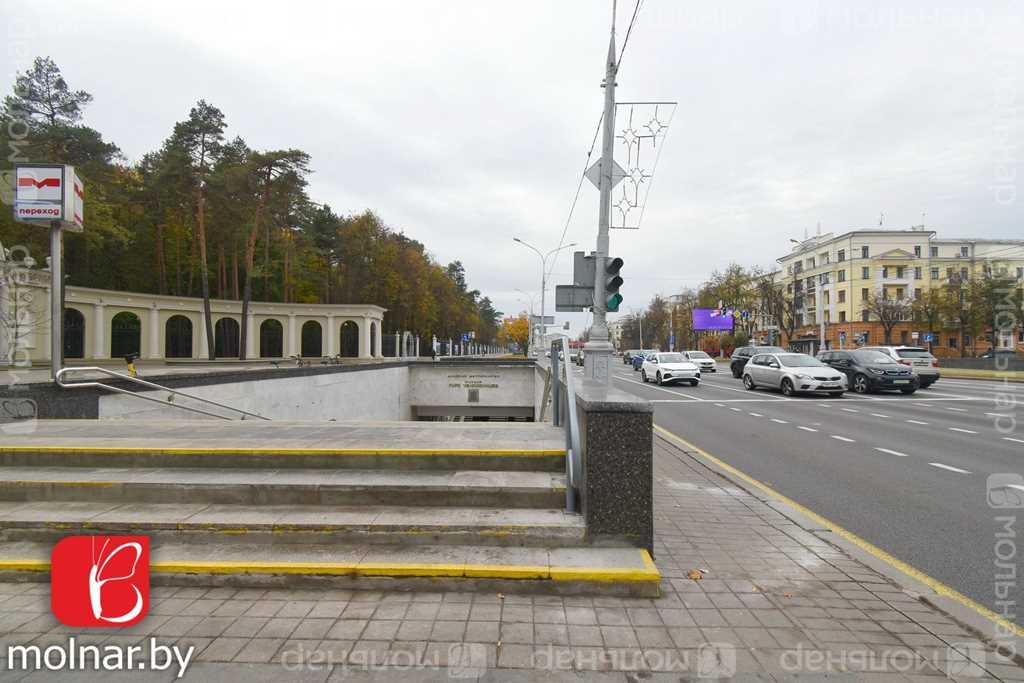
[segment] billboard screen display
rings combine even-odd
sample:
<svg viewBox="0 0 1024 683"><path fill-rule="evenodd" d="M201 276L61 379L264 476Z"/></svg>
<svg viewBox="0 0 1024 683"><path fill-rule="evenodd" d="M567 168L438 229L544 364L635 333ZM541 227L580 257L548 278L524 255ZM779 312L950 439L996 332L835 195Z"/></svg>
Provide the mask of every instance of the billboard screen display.
<svg viewBox="0 0 1024 683"><path fill-rule="evenodd" d="M729 309L724 316L721 309L713 308L694 308L692 315L693 329L699 331L715 330L716 331L732 331L734 319Z"/></svg>

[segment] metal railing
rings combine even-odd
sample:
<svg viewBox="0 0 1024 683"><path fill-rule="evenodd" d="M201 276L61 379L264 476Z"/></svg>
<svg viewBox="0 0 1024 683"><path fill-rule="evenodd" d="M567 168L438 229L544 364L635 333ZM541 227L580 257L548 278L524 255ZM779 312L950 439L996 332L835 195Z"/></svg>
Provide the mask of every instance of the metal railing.
<svg viewBox="0 0 1024 683"><path fill-rule="evenodd" d="M567 337L563 336L551 342L550 372L552 396L552 417L554 426L564 426L566 437L566 511L573 513L578 511L577 489L581 467L581 452L579 428L573 372L570 366L570 350ZM563 380L562 371L563 365L565 371ZM562 352L561 358L558 351Z"/></svg>
<svg viewBox="0 0 1024 683"><path fill-rule="evenodd" d="M58 372L55 377L55 383L63 389L84 388L97 388L157 403L164 406L170 406L220 419L231 420L236 418L212 412L196 407L174 403L173 396L183 396L202 403L211 405L240 414L240 419L244 420L248 417L264 420L271 420L266 417L191 394L159 385L142 379L101 367L91 366L67 367ZM73 372L95 372L131 382L149 389L165 392L169 395L165 400L95 381L64 382L64 375Z"/></svg>

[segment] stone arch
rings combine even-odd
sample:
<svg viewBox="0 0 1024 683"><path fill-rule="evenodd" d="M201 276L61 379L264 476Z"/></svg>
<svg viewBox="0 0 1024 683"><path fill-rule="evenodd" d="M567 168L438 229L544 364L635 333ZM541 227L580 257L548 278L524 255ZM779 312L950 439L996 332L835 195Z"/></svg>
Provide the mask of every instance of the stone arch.
<svg viewBox="0 0 1024 683"><path fill-rule="evenodd" d="M351 320L347 320L341 324L340 333L340 355L344 357L359 357L359 324Z"/></svg>
<svg viewBox="0 0 1024 683"><path fill-rule="evenodd" d="M276 319L271 318L263 321L260 326L260 358L279 358L283 357L283 347L284 329L282 323Z"/></svg>
<svg viewBox="0 0 1024 683"><path fill-rule="evenodd" d="M65 308L63 318L63 354L65 358L85 358L85 319L83 314L75 308Z"/></svg>
<svg viewBox="0 0 1024 683"><path fill-rule="evenodd" d="M300 356L310 358L323 356L323 333L322 328L319 322L313 320L309 320L304 323L301 329L301 345Z"/></svg>
<svg viewBox="0 0 1024 683"><path fill-rule="evenodd" d="M169 317L165 324L165 358L193 358L193 323L187 316L177 314Z"/></svg>
<svg viewBox="0 0 1024 683"><path fill-rule="evenodd" d="M223 317L215 322L215 347L214 356L217 358L228 358L232 357L236 358L239 356L240 340L240 328L238 323L234 318L228 317Z"/></svg>
<svg viewBox="0 0 1024 683"><path fill-rule="evenodd" d="M111 358L122 358L130 354L139 354L141 350L141 332L142 328L140 319L136 314L128 311L122 311L113 316L111 323Z"/></svg>

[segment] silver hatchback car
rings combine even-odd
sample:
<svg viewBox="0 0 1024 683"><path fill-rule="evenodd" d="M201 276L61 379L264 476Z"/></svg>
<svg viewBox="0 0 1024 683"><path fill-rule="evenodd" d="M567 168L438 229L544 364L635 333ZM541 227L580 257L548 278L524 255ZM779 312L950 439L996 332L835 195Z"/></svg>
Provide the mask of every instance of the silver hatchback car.
<svg viewBox="0 0 1024 683"><path fill-rule="evenodd" d="M797 353L772 353L754 355L746 365L743 372L743 384L749 391L761 387L779 388L786 397L801 392L810 393L824 392L836 397L840 396L848 389L848 381L845 375L809 355Z"/></svg>

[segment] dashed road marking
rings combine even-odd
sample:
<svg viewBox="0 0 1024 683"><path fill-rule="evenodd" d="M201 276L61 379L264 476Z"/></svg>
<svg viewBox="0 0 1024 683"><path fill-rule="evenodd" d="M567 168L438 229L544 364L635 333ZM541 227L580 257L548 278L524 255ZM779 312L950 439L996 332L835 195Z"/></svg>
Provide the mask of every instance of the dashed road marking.
<svg viewBox="0 0 1024 683"><path fill-rule="evenodd" d="M856 442L854 440L849 438L837 435L831 435L831 438L845 442L852 443Z"/></svg>
<svg viewBox="0 0 1024 683"><path fill-rule="evenodd" d="M1009 441L1019 443L1024 443L1024 439L1020 439L1011 437L1003 437L1003 439Z"/></svg>
<svg viewBox="0 0 1024 683"><path fill-rule="evenodd" d="M922 425L927 425L930 423L926 422L917 420L910 419L907 419L906 422L908 423Z"/></svg>
<svg viewBox="0 0 1024 683"><path fill-rule="evenodd" d="M788 424L788 422L787 421L775 418L771 418L771 421L776 423L783 424Z"/></svg>
<svg viewBox="0 0 1024 683"><path fill-rule="evenodd" d="M979 432L972 430L965 429L954 427L947 428L952 431L963 433L972 434L976 434Z"/></svg>
<svg viewBox="0 0 1024 683"><path fill-rule="evenodd" d="M889 418L890 416L883 414L875 413L871 413L872 416L882 418Z"/></svg>
<svg viewBox="0 0 1024 683"><path fill-rule="evenodd" d="M951 407L946 407L946 410L958 412L969 412L965 409Z"/></svg>
<svg viewBox="0 0 1024 683"><path fill-rule="evenodd" d="M805 431L812 432L817 432L818 430L816 429L804 426L797 426L797 428Z"/></svg>
<svg viewBox="0 0 1024 683"><path fill-rule="evenodd" d="M859 410L847 408L843 408L841 410L846 411L844 412L856 413L860 412Z"/></svg>
<svg viewBox="0 0 1024 683"><path fill-rule="evenodd" d="M955 467L935 462L929 463L929 465L957 473L964 474L971 474L971 472Z"/></svg>
<svg viewBox="0 0 1024 683"><path fill-rule="evenodd" d="M729 409L736 412L741 412L741 408L731 407Z"/></svg>
<svg viewBox="0 0 1024 683"><path fill-rule="evenodd" d="M715 406L720 407L725 407L725 404L721 403L715 403Z"/></svg>
<svg viewBox="0 0 1024 683"><path fill-rule="evenodd" d="M903 457L908 457L908 455L894 450L878 447L876 447L875 450L892 455Z"/></svg>
<svg viewBox="0 0 1024 683"><path fill-rule="evenodd" d="M750 412L749 415L756 417L763 417L763 415L759 413L754 412Z"/></svg>

